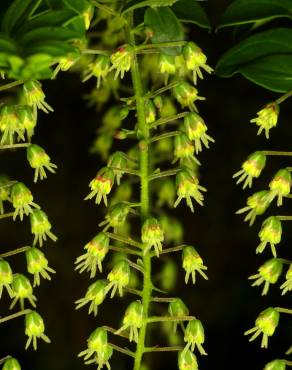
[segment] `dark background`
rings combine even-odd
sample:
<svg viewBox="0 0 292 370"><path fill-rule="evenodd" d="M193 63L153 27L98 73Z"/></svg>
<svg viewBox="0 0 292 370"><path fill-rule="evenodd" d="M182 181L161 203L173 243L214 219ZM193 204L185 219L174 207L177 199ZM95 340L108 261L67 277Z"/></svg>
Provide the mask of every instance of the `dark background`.
<svg viewBox="0 0 292 370"><path fill-rule="evenodd" d="M256 256L255 251L258 241L257 236L263 217L251 229L235 211L244 206L247 196L259 189L267 188L269 179L281 165L291 165L290 159L269 158L266 169L251 191L242 191L231 178L249 153L260 149L291 150L291 104L288 100L281 108L279 126L271 131L271 139L267 142L263 136L257 137L255 125L248 122L264 104L275 99L278 95L258 87L238 76L225 81L213 75L206 77L199 85L200 95L207 97L206 102L200 103L199 108L208 125L210 134L216 139L216 144L200 155L202 182L208 189L204 208L197 207L194 215L185 207L179 207L176 213L184 222L186 231L185 240L190 244L199 246L208 267L209 282L199 279L195 287L183 285L183 273L182 268L176 294L182 297L192 312L200 318L204 324L206 333L206 349L210 356L199 357L199 369L262 369L265 363L275 358L281 358L291 343L291 320L281 314L280 324L267 350L261 350L259 340L250 344L243 335L244 331L252 327L258 312L269 306L287 306L288 299L280 295L279 284L271 287L268 297L260 297L260 289L251 287L247 279L270 254ZM26 161L24 150L1 153L1 170L12 178L22 179L31 189L37 201L48 214L53 225L53 231L59 238L57 243L48 243L46 251L50 264L58 272L50 284L45 280L36 291L38 299L38 310L44 317L46 324L46 333L52 340L50 346L40 342L38 352L23 350L25 341L23 317L1 325L0 344L0 358L10 354L20 359L25 370L72 370L83 369L85 365L76 356L86 345L86 338L97 325L106 323L117 326L126 306L124 301L114 299L101 306L100 313L96 319L87 315L85 310L74 311L74 301L83 295L89 283L88 275L74 273L73 265L75 258L81 254L83 246L98 230L97 225L102 216L101 208L94 206L94 202L84 202L83 198L87 194L89 181L102 164L98 157L90 155L88 151L100 122L100 118L93 109L87 109L83 95L89 92L92 84L81 84L78 74L59 74L58 80L43 83L48 101L56 111L48 116L41 114L34 142L44 146L58 167L58 173L35 185L32 181L33 174ZM220 55L233 44L231 30L209 34L194 27L189 36L201 45L208 56L209 65L214 66ZM24 240L31 241L29 222L27 218L23 223L3 219L0 224L2 249L6 251L18 247ZM150 369L176 369L176 354L162 354L154 358ZM218 21L229 1L209 1L206 7L214 25ZM289 224L285 224L283 241L278 249L281 257L291 258ZM132 368L126 356L115 353L111 361L113 370L120 370ZM281 210L270 209L270 214L289 214L289 199ZM8 314L7 303L3 298L0 303L1 316ZM13 261L24 269L24 256L16 256ZM181 266L180 254L176 263Z"/></svg>

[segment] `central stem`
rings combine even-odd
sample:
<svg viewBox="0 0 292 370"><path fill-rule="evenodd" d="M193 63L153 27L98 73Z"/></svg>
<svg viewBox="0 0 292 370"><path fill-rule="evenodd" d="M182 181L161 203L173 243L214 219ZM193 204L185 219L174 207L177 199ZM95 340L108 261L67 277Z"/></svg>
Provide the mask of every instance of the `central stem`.
<svg viewBox="0 0 292 370"><path fill-rule="evenodd" d="M138 132L140 156L141 195L141 222L143 223L149 214L149 159L148 142L150 131L146 122L145 109L145 101L137 56L135 52L131 72L136 103L138 126ZM140 370L143 355L146 351L145 347L145 343L147 328L147 322L149 314L149 307L151 299L152 290L151 273L151 254L149 253L143 256L143 268L144 272L142 296L143 311L145 318L142 327L140 328L134 363L134 370ZM128 38L135 51L135 39L130 29L128 32Z"/></svg>

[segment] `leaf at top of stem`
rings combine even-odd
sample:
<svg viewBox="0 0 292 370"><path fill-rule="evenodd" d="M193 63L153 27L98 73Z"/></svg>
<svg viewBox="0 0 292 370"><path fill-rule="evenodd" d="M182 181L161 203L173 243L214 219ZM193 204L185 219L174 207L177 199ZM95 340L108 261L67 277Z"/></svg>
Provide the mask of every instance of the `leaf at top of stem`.
<svg viewBox="0 0 292 370"><path fill-rule="evenodd" d="M157 7L170 6L179 0L132 0L128 4L127 3L123 9L122 14L125 14L131 11L133 11L140 8L149 6L154 8Z"/></svg>

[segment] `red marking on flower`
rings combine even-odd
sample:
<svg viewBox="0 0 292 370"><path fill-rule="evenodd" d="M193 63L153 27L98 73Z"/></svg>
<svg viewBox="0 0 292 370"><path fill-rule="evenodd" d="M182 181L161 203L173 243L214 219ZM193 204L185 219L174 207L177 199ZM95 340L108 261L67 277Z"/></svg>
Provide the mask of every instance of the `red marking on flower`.
<svg viewBox="0 0 292 370"><path fill-rule="evenodd" d="M124 52L125 50L125 48L123 47L119 47L118 50L120 52Z"/></svg>

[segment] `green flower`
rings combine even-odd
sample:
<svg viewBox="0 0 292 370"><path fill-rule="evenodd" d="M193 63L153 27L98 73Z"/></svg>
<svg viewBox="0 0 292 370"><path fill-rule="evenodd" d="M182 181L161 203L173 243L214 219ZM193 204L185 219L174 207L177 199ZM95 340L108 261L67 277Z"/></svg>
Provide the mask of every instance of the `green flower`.
<svg viewBox="0 0 292 370"><path fill-rule="evenodd" d="M78 357L83 357L84 355L84 360L86 360L96 353L97 356L101 353L107 348L108 344L108 337L107 332L105 329L101 328L97 328L92 332L87 340L87 349L83 351L78 354Z"/></svg>
<svg viewBox="0 0 292 370"><path fill-rule="evenodd" d="M270 196L271 202L276 196L277 198L277 206L281 206L283 197L287 196L290 192L291 184L291 173L289 170L285 169L280 169L273 178L269 185L271 198Z"/></svg>
<svg viewBox="0 0 292 370"><path fill-rule="evenodd" d="M29 349L28 348L32 342L34 350L38 349L37 348L37 339L39 338L43 339L46 343L50 343L50 339L44 334L45 328L44 322L41 316L35 311L31 311L25 315L25 333L28 337L26 344L25 349Z"/></svg>
<svg viewBox="0 0 292 370"><path fill-rule="evenodd" d="M21 367L17 359L11 357L7 359L6 359L3 365L2 370L21 370Z"/></svg>
<svg viewBox="0 0 292 370"><path fill-rule="evenodd" d="M109 237L105 233L101 232L94 237L90 242L86 244L84 248L86 251L86 253L77 258L75 262L76 266L75 270L79 270L79 273L82 273L84 271L90 272L90 278L95 277L97 270L97 266L100 272L102 272L102 262L108 252L109 248Z"/></svg>
<svg viewBox="0 0 292 370"><path fill-rule="evenodd" d="M113 298L115 294L117 289L121 298L123 295L123 288L124 288L129 285L130 279L130 270L129 263L125 260L120 260L114 267L108 275L107 278L109 282L107 289L106 289L108 293L112 288L111 298Z"/></svg>
<svg viewBox="0 0 292 370"><path fill-rule="evenodd" d="M123 331L127 329L130 329L129 340L131 342L134 340L137 344L138 342L138 337L139 333L138 331L142 326L145 318L144 315L143 306L141 302L139 301L133 301L127 308L124 315L122 327L115 333L118 334Z"/></svg>
<svg viewBox="0 0 292 370"><path fill-rule="evenodd" d="M152 101L151 100L147 100L145 103L145 118L146 124L150 125L151 123L155 122L156 118L156 110L154 105Z"/></svg>
<svg viewBox="0 0 292 370"><path fill-rule="evenodd" d="M271 250L274 257L278 256L277 255L275 247L275 245L280 243L281 241L282 231L282 227L280 219L276 216L270 216L263 222L259 235L261 242L257 248L255 253L262 253L269 242L271 249Z"/></svg>
<svg viewBox="0 0 292 370"><path fill-rule="evenodd" d="M168 307L168 311L171 317L180 317L187 316L189 313L189 311L187 307L183 301L179 298L176 298L172 301L171 301ZM176 332L178 321L179 323L179 320L173 322L173 331Z"/></svg>
<svg viewBox="0 0 292 370"><path fill-rule="evenodd" d="M118 151L111 155L111 156L108 161L107 166L112 167L113 173L117 180L117 185L120 185L120 181L124 173L121 169L125 169L127 164L127 161L123 152L120 152Z"/></svg>
<svg viewBox="0 0 292 370"><path fill-rule="evenodd" d="M46 113L53 112L53 108L45 101L45 95L43 91L41 86L42 86L40 82L35 80L31 80L26 82L23 84L23 91L24 95L27 105L31 106L36 114L37 110L38 109L39 109Z"/></svg>
<svg viewBox="0 0 292 370"><path fill-rule="evenodd" d="M205 274L203 270L207 270L207 266L204 266L203 261L199 254L197 252L194 247L190 246L187 246L183 248L182 257L183 267L186 272L185 279L185 283L187 284L189 280L190 274L192 277L192 281L194 285L195 283L195 273L198 272L204 279L208 280L208 278L206 274Z"/></svg>
<svg viewBox="0 0 292 370"><path fill-rule="evenodd" d="M236 183L237 184L238 184L244 181L243 188L244 189L248 186L250 189L252 186L252 182L254 178L258 178L260 175L266 163L266 156L263 152L259 151L257 151L248 156L247 160L242 164L242 169L233 175L233 178L239 177Z"/></svg>
<svg viewBox="0 0 292 370"><path fill-rule="evenodd" d="M164 240L164 233L157 219L153 218L148 218L144 223L142 227L142 233L141 237L143 244L145 244L144 252L144 256L152 247L154 247L157 258L162 251L162 243Z"/></svg>
<svg viewBox="0 0 292 370"><path fill-rule="evenodd" d="M98 225L102 226L106 225L103 231L106 231L108 228L113 227L115 232L116 232L117 228L122 227L126 221L128 214L131 210L131 209L130 205L125 202L119 202L110 207L105 217L105 220Z"/></svg>
<svg viewBox="0 0 292 370"><path fill-rule="evenodd" d="M266 364L264 370L285 370L286 368L286 364L284 360L276 359L278 360L273 360L273 361Z"/></svg>
<svg viewBox="0 0 292 370"><path fill-rule="evenodd" d="M161 208L165 203L168 207L172 207L174 203L175 199L176 193L175 185L173 181L169 179L166 179L166 180L162 182L158 190L158 198L157 205Z"/></svg>
<svg viewBox="0 0 292 370"><path fill-rule="evenodd" d="M4 207L3 202L5 201L9 201L11 200L10 195L10 191L11 187L10 184L10 180L7 175L1 174L0 175L0 214L3 214L4 212Z"/></svg>
<svg viewBox="0 0 292 370"><path fill-rule="evenodd" d="M13 206L15 210L13 217L14 221L17 217L19 215L21 222L23 219L23 214L28 215L33 212L33 208L37 208L38 209L40 208L37 204L33 202L33 197L29 189L21 182L16 182L11 188L11 199Z"/></svg>
<svg viewBox="0 0 292 370"><path fill-rule="evenodd" d="M0 112L0 129L2 133L0 144L8 144L12 145L14 141L14 136L16 133L18 141L20 140L25 141L24 132L25 134L25 128L17 112L17 106L11 105L12 106L6 105L2 105Z"/></svg>
<svg viewBox="0 0 292 370"><path fill-rule="evenodd" d="M258 135L260 135L262 131L265 131L265 135L268 140L269 138L269 133L270 129L276 126L278 121L279 112L280 108L278 104L274 102L267 104L264 108L257 113L258 117L254 118L249 122L254 123L258 126L259 126Z"/></svg>
<svg viewBox="0 0 292 370"><path fill-rule="evenodd" d="M176 100L181 104L182 108L187 107L192 111L198 111L197 108L194 104L196 100L205 100L205 98L200 96L198 96L198 90L187 82L185 81L180 81L173 89L173 93Z"/></svg>
<svg viewBox="0 0 292 370"><path fill-rule="evenodd" d="M95 77L97 80L97 88L99 88L101 84L101 81L105 81L108 74L110 70L110 58L107 56L103 55L99 55L94 62L90 63L87 70L85 75L83 81L84 82L88 80L92 77Z"/></svg>
<svg viewBox="0 0 292 370"><path fill-rule="evenodd" d="M190 171L183 169L177 173L176 178L177 193L178 197L174 205L175 209L184 197L185 198L188 206L189 206L192 212L194 212L194 210L191 198L194 198L196 202L203 206L203 202L204 198L203 194L200 192L206 192L207 190L203 187L199 185L199 181L197 177L193 175Z"/></svg>
<svg viewBox="0 0 292 370"><path fill-rule="evenodd" d="M33 246L35 246L38 242L41 248L42 246L44 241L46 241L47 236L56 243L57 237L50 231L51 229L51 224L48 219L46 213L41 210L34 210L30 215L31 231L34 236Z"/></svg>
<svg viewBox="0 0 292 370"><path fill-rule="evenodd" d="M34 275L34 286L36 286L40 285L40 277L45 278L43 279L51 280L49 273L55 273L55 270L54 270L48 266L48 261L45 256L43 252L36 248L30 248L26 253L27 269L29 273Z"/></svg>
<svg viewBox="0 0 292 370"><path fill-rule="evenodd" d="M27 135L28 140L29 142L34 134L34 130L36 126L37 122L36 116L34 114L32 107L31 107L27 105L22 105L18 107L17 112L17 113L22 124L25 130Z"/></svg>
<svg viewBox="0 0 292 370"><path fill-rule="evenodd" d="M193 42L189 42L184 46L183 51L184 58L188 69L188 70L193 71L193 78L195 86L197 83L197 76L201 79L203 79L203 75L201 71L201 68L205 71L210 74L213 70L211 67L206 64L207 60L207 59L206 55L202 52L201 48Z"/></svg>
<svg viewBox="0 0 292 370"><path fill-rule="evenodd" d="M115 76L115 80L119 75L120 73L121 77L122 78L123 78L125 73L129 71L132 65L134 57L134 51L131 45L124 45L119 48L115 53L111 55L110 59L112 64L111 70L115 69L116 71Z"/></svg>
<svg viewBox="0 0 292 370"><path fill-rule="evenodd" d="M197 346L199 351L201 355L207 355L202 345L203 344L205 340L204 329L202 324L200 320L195 319L190 321L189 321L186 327L184 335L184 341L187 343L184 350L185 351L191 348L192 352L194 351L196 346Z"/></svg>
<svg viewBox="0 0 292 370"><path fill-rule="evenodd" d="M35 303L37 299L33 294L33 289L29 280L27 277L21 274L15 274L13 277L12 287L13 295L13 300L10 306L11 310L19 300L22 311L24 308L24 300L27 299L32 306L36 308L36 303Z"/></svg>
<svg viewBox="0 0 292 370"><path fill-rule="evenodd" d="M204 144L206 148L209 148L209 142L215 142L215 140L206 133L208 129L204 121L197 113L193 112L187 114L184 119L184 129L189 139L190 140L195 142L195 150L197 155L201 150L202 152L202 144Z"/></svg>
<svg viewBox="0 0 292 370"><path fill-rule="evenodd" d="M198 365L196 356L188 349L186 350L180 351L178 355L178 366L179 370L198 370Z"/></svg>
<svg viewBox="0 0 292 370"><path fill-rule="evenodd" d="M175 58L174 56L162 53L159 56L158 62L158 66L160 73L165 74L163 73L170 74L175 74L176 70L175 62Z"/></svg>
<svg viewBox="0 0 292 370"><path fill-rule="evenodd" d="M257 215L261 215L266 211L270 204L269 195L269 191L264 190L255 193L247 199L247 206L237 211L236 214L241 214L245 212L248 212L244 220L245 221L250 221L249 224L250 226L253 225Z"/></svg>
<svg viewBox="0 0 292 370"><path fill-rule="evenodd" d="M47 177L45 169L52 173L53 173L57 172L54 170L58 167L55 164L51 163L50 157L47 154L44 149L39 146L35 144L32 144L27 147L27 159L30 165L35 171L34 182L38 182L37 181L39 177L41 181Z"/></svg>
<svg viewBox="0 0 292 370"><path fill-rule="evenodd" d="M91 188L91 192L89 194L85 199L86 200L91 199L96 196L96 198L95 203L100 204L102 198L104 202L107 207L107 196L110 192L112 188L114 181L114 173L112 169L105 167L99 171L94 179L90 182L89 187Z"/></svg>
<svg viewBox="0 0 292 370"><path fill-rule="evenodd" d="M75 302L77 304L76 309L76 310L80 308L89 303L91 303L90 304L88 312L90 315L92 311L95 317L96 316L98 312L98 307L104 300L106 296L106 290L107 282L104 280L97 280L97 281L90 285L87 290L85 297L80 299Z"/></svg>
<svg viewBox="0 0 292 370"><path fill-rule="evenodd" d="M253 341L254 340L261 334L263 334L261 345L262 348L267 348L268 346L268 337L273 335L278 325L279 321L280 314L279 313L275 308L270 307L262 311L258 317L255 322L255 327L245 332L244 335L246 335L253 334L249 341Z"/></svg>
<svg viewBox="0 0 292 370"><path fill-rule="evenodd" d="M2 297L3 289L5 287L11 299L13 296L13 291L10 286L12 284L13 278L13 273L11 268L8 262L2 259L0 259L0 298Z"/></svg>
<svg viewBox="0 0 292 370"><path fill-rule="evenodd" d="M174 143L174 154L175 160L181 160L179 161L189 160L198 164L199 165L200 163L194 155L195 148L192 143L184 132L180 132L179 135L175 136Z"/></svg>
<svg viewBox="0 0 292 370"><path fill-rule="evenodd" d="M291 263L288 270L286 274L286 280L281 286L282 291L282 295L286 294L287 292L292 290L292 263Z"/></svg>
<svg viewBox="0 0 292 370"><path fill-rule="evenodd" d="M275 284L278 280L282 272L283 264L281 260L282 259L272 258L264 263L263 265L259 267L258 272L258 274L250 276L249 279L254 280L256 281L251 285L254 286L258 286L262 284L264 284L264 289L263 287L262 295L267 295L269 289L269 285L271 284Z"/></svg>

